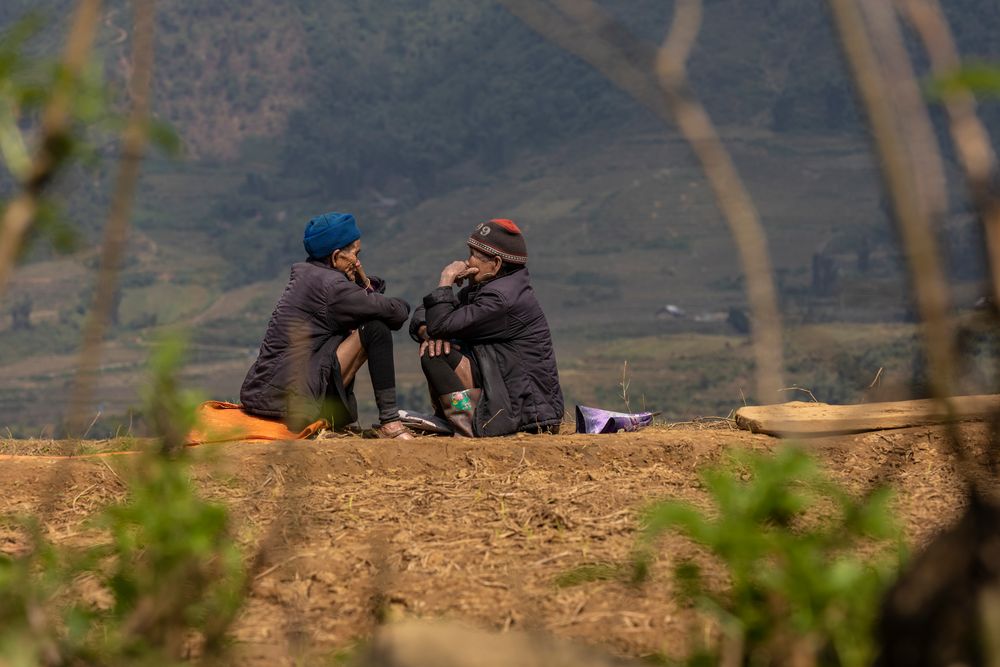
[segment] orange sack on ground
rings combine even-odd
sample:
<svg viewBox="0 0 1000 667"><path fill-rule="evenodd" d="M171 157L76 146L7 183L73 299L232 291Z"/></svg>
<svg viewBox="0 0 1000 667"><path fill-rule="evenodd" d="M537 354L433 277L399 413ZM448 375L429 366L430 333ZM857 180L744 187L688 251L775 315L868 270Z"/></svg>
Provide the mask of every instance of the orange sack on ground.
<svg viewBox="0 0 1000 667"><path fill-rule="evenodd" d="M240 405L219 401L207 401L198 406L196 427L188 434L186 445L193 445L218 442L261 440L293 440L310 438L329 424L324 420L316 421L298 433L288 430L282 422L259 417L248 414L242 410Z"/></svg>

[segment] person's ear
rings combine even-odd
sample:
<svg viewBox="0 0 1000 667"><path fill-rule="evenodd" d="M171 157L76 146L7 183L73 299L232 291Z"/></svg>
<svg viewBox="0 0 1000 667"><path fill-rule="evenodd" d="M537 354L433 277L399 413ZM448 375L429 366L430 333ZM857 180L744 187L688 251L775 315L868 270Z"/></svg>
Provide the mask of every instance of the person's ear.
<svg viewBox="0 0 1000 667"><path fill-rule="evenodd" d="M330 256L330 263L331 267L336 267L336 262L337 256L340 251L339 249L333 252Z"/></svg>
<svg viewBox="0 0 1000 667"><path fill-rule="evenodd" d="M502 259L498 257L494 257L493 262L493 269L492 271L493 275L498 275L502 265Z"/></svg>

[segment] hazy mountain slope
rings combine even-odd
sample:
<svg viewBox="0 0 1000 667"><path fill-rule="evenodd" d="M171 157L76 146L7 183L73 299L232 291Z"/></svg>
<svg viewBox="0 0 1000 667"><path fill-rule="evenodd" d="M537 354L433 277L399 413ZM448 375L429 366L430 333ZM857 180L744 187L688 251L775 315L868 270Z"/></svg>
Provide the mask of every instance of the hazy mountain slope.
<svg viewBox="0 0 1000 667"><path fill-rule="evenodd" d="M724 320L730 308L744 306L741 269L711 196L684 143L579 61L550 45L487 0L220 1L208 3L159 3L156 114L174 125L188 149L180 160L153 157L144 165L117 326L113 331L108 411L119 411L134 397L148 345L164 325L187 327L196 344L191 380L232 399L291 263L302 258L301 233L305 220L328 209L352 210L362 222L367 265L413 303L425 294L443 263L464 253L463 239L475 222L487 217L513 216L527 232L534 282L549 314L566 365L587 358L589 346L621 338L682 332L731 333ZM719 124L757 201L775 259L784 312L790 321L900 320L910 309L872 163L821 0L707 1L704 27L690 65L694 85ZM20 270L0 314L0 368L18 362L16 380L0 392L0 422L65 391L93 277L94 251L85 243L77 255ZM113 161L99 169L81 170L64 184L64 212L91 239L103 223ZM949 3L965 51L987 57L996 53L997 8L982 0ZM129 58L127 3L108 4L100 40L110 79L120 85ZM69 2L12 0L0 10L0 27L31 6L53 17L32 48L55 54ZM637 0L608 5L647 39L658 42L669 18L669 3ZM951 231L964 280L975 276L977 246L956 184ZM833 260L839 276L829 290L818 289L813 278L814 253ZM30 299L32 329L14 331L7 304ZM671 395L692 399L684 414L698 414L697 395L718 406L719 394L698 394L685 384L670 387ZM676 321L656 313L665 302L680 306L692 317ZM413 387L418 369L408 356L399 369ZM996 134L995 106L984 105L984 114ZM970 303L976 286L966 283L959 298ZM650 397L668 395L650 379ZM681 382L706 383L691 372ZM615 391L611 376L602 391Z"/></svg>

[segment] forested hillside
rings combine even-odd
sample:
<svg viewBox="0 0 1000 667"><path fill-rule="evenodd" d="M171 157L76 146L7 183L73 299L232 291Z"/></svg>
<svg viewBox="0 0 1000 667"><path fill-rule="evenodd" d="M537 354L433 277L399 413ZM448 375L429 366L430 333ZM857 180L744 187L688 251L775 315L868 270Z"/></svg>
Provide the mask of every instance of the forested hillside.
<svg viewBox="0 0 1000 667"><path fill-rule="evenodd" d="M244 191L214 192L209 210L159 211L150 224L194 217L203 228L248 223L257 213L247 194L273 202L305 198L319 205L364 199L410 204L447 192L464 183L462 175L497 172L520 154L542 153L598 128L625 135L638 126L648 129L652 119L589 67L537 36L491 0L393 0L389 2L293 0L280 2L220 0L208 3L159 3L155 108L160 118L172 124L183 140L187 164L200 163L246 179ZM691 60L692 80L716 121L727 127L803 133L856 133L861 130L822 0L779 0L763 3L734 0L709 0L703 30ZM988 59L999 50L992 28L1000 8L982 0L964 0L947 5L967 55ZM130 18L126 2L108 2L102 42L109 80L120 81L128 68ZM48 21L37 43L54 50L72 2L9 0L0 10L0 27L31 11ZM651 0L606 5L646 40L659 42L670 19L670 4Z"/></svg>
<svg viewBox="0 0 1000 667"><path fill-rule="evenodd" d="M634 105L585 65L541 39L489 0L416 0L320 2L301 0L289 2L217 2L170 6L161 8L159 107L185 134L194 155L231 158L239 153L241 141L259 135L279 140L282 173L318 184L334 196L351 196L364 186L384 187L396 177L411 179L424 197L449 186L434 176L441 169L472 158L488 170L502 166L519 150L538 151L596 126L620 128L643 118ZM822 0L780 0L765 3L734 0L708 2L703 33L692 58L691 75L713 116L722 124L790 131L829 131L856 129L856 115ZM994 3L967 0L948 4L968 55L988 57L998 52L989 16L1000 12ZM607 5L646 39L659 42L669 21L669 3L643 0Z"/></svg>
<svg viewBox="0 0 1000 667"><path fill-rule="evenodd" d="M366 264L412 302L420 298L444 262L462 253L462 239L475 222L493 216L513 216L528 235L533 277L567 360L594 344L629 336L741 333L726 324L726 314L745 305L739 265L710 193L684 143L588 66L541 38L490 0L217 0L158 4L154 113L176 131L184 150L174 158L157 151L145 164L113 335L124 373L139 369L148 342L163 325L183 325L199 345L197 363L228 362L228 375L204 371L214 390L230 392L253 352L289 264L302 258L301 229L310 216L333 208L357 212L364 232ZM911 310L867 141L822 0L706 0L703 27L689 65L693 86L720 127L755 197L774 253L783 310L790 323L905 320ZM46 243L36 243L0 312L0 365L47 355L65 355L38 380L35 363L17 372L40 393L65 380L91 293L94 263L92 243L104 222L117 149L112 133L95 136L97 158L59 185L62 216L81 233L78 253L59 261ZM1000 5L986 0L955 0L946 7L967 58L1000 60ZM9 28L33 11L42 26L27 47L32 54L57 58L72 1L6 0L0 4L0 28ZM961 304L974 302L980 256L960 184L955 178L948 238ZM127 1L106 2L99 45L105 76L122 99L123 78L130 68L131 18ZM604 4L643 39L659 43L670 19L671 3L654 0ZM675 414L701 414L690 385L648 379L648 396L689 402ZM715 409L737 394L741 363L718 373L729 383L699 403ZM16 413L32 396L22 385L0 395L0 415ZM835 377L821 380L839 398L853 397L854 384L836 374L853 363L830 364ZM1000 132L998 104L985 102L981 112L996 137ZM666 303L678 304L689 315L677 321L659 310ZM602 393L614 393L616 370L610 369ZM894 352L896 360L913 357L905 345ZM707 386L706 375L683 380ZM13 187L4 175L0 193Z"/></svg>

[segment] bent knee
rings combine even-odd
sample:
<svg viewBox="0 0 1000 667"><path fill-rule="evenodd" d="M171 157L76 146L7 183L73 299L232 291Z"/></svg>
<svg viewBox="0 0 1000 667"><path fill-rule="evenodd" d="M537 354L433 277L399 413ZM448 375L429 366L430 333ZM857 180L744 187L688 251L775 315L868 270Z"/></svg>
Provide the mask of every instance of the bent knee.
<svg viewBox="0 0 1000 667"><path fill-rule="evenodd" d="M388 325L380 320L373 320L363 323L359 328L359 333L362 343L365 348L369 347L370 343L377 341L391 340L392 333Z"/></svg>
<svg viewBox="0 0 1000 667"><path fill-rule="evenodd" d="M421 368L426 372L430 370L436 369L444 367L450 369L446 358L440 355L431 357L429 353L424 353L420 358Z"/></svg>
<svg viewBox="0 0 1000 667"><path fill-rule="evenodd" d="M370 320L361 325L361 330L363 331L391 334L391 331L388 325L384 322L380 320Z"/></svg>

